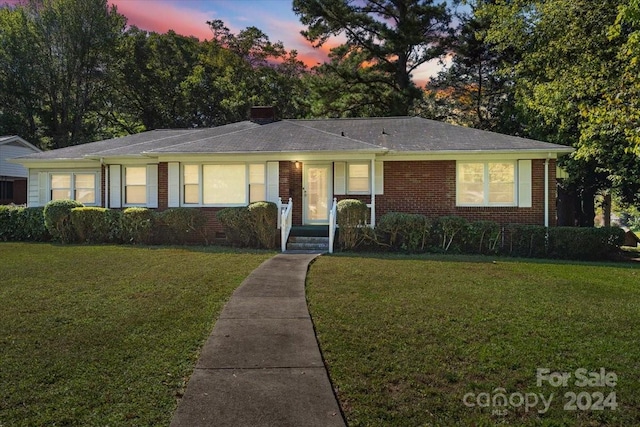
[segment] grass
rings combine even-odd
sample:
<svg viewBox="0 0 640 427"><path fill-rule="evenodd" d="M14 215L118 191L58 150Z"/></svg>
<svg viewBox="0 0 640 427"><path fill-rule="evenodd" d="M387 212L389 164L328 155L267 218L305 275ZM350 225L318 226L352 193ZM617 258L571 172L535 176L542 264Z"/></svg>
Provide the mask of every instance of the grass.
<svg viewBox="0 0 640 427"><path fill-rule="evenodd" d="M632 264L565 263L537 261L464 257L444 257L358 256L320 257L311 267L307 283L307 296L322 350L342 407L350 426L490 426L497 425L540 426L623 426L640 425L640 353L637 348L640 341L640 268ZM549 410L541 415L542 403L528 410L515 406L467 406L462 402L467 393L473 393L470 403L483 392L492 397L504 393L508 398L515 393L542 393L546 398L555 393ZM605 396L614 391L618 406L616 410L563 410L569 399L564 393L582 393L602 392ZM618 376L616 387L577 387L575 372L579 367L598 372L602 367ZM566 387L536 386L536 368L548 368L553 372L569 372L572 376Z"/></svg>
<svg viewBox="0 0 640 427"><path fill-rule="evenodd" d="M272 253L239 253L193 248L154 248L119 246L59 246L47 244L24 244L0 243L0 426L145 426L168 425L204 341L210 332L222 306L241 281Z"/></svg>

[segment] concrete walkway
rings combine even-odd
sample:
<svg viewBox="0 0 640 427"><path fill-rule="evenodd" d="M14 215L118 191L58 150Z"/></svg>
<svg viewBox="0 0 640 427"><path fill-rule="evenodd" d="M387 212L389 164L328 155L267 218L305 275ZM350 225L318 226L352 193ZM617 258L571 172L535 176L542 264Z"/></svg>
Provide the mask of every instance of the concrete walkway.
<svg viewBox="0 0 640 427"><path fill-rule="evenodd" d="M203 349L198 363L171 423L171 427L224 426L320 426L324 427L345 425L323 363L306 303L304 286L308 265L318 254L280 254L266 261L248 276L226 305Z"/></svg>

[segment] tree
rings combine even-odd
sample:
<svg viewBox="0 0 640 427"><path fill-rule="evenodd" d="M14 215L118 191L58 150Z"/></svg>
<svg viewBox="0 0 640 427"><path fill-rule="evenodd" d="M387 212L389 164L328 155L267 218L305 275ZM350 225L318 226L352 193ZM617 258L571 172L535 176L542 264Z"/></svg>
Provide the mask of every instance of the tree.
<svg viewBox="0 0 640 427"><path fill-rule="evenodd" d="M451 64L428 82L425 89L425 99L419 106L418 114L426 117L481 129L513 134L522 133L517 121L513 120L514 110L513 84L511 75L501 72L506 64L511 65L513 61L508 50L498 51L486 39L486 34L490 24L489 19L478 17L472 4L471 11L457 16L460 23L451 49L452 57Z"/></svg>
<svg viewBox="0 0 640 427"><path fill-rule="evenodd" d="M3 23L1 36L7 47L2 50L2 105L0 109L3 116L17 107L17 112L8 114L25 120L28 125L25 134L44 147L58 148L92 140L98 126L95 113L103 107L109 71L117 43L126 22L124 17L118 14L115 7L109 7L106 0L31 0L27 4L3 9L2 14Z"/></svg>
<svg viewBox="0 0 640 427"><path fill-rule="evenodd" d="M619 135L604 130L588 129L589 118L612 90L619 78L620 66L618 55L621 43L608 37L608 29L615 21L621 1L609 0L596 2L584 0L516 0L507 2L479 1L478 14L491 22L487 34L487 41L494 44L500 52L510 50L517 61L501 71L513 75L516 105L525 123L524 132L530 137L573 146L578 150L564 161L570 175L567 190L575 194L579 200L577 212L579 225L594 225L594 198L597 192L613 188L623 193L633 192L636 172L624 169L628 159L621 155Z"/></svg>
<svg viewBox="0 0 640 427"><path fill-rule="evenodd" d="M322 46L331 36L346 37L346 43L332 50L332 61L328 66L318 68L317 73L325 74L331 83L343 82L344 97L353 97L357 89L364 104L370 104L373 98L367 93L384 94L385 98L376 101L386 106L387 115L407 115L414 101L422 96L411 79L412 72L421 65L433 59L440 58L446 51L446 41L449 35L450 14L445 3L434 4L432 0L293 0L294 11L308 28L301 33L317 47ZM334 106L341 104L336 101L329 103ZM344 104L348 106L354 103L347 100Z"/></svg>

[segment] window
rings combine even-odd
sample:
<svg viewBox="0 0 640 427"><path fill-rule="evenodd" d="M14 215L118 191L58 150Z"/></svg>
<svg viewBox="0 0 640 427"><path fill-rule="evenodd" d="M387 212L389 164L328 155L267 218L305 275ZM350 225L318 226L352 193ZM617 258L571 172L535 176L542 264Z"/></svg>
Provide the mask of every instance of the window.
<svg viewBox="0 0 640 427"><path fill-rule="evenodd" d="M369 164L349 163L347 171L348 178L347 183L347 189L349 194L366 194L370 193L370 187Z"/></svg>
<svg viewBox="0 0 640 427"><path fill-rule="evenodd" d="M72 199L85 204L96 204L96 173L52 173L50 176L50 200Z"/></svg>
<svg viewBox="0 0 640 427"><path fill-rule="evenodd" d="M515 162L458 162L457 167L457 204L460 206L514 206L516 203L515 180L515 172L516 174Z"/></svg>
<svg viewBox="0 0 640 427"><path fill-rule="evenodd" d="M142 205L146 204L147 194L147 168L144 166L140 167L136 166L137 167L125 167L125 204L130 205Z"/></svg>
<svg viewBox="0 0 640 427"><path fill-rule="evenodd" d="M203 204L238 205L245 204L247 199L247 186L246 165L242 164L238 165L230 164L232 165L202 165Z"/></svg>
<svg viewBox="0 0 640 427"><path fill-rule="evenodd" d="M259 201L263 201L266 199L265 164L249 164L249 202L251 203Z"/></svg>
<svg viewBox="0 0 640 427"><path fill-rule="evenodd" d="M184 165L183 174L184 174L183 179L184 184L183 189L183 202L186 204L196 204L200 203L200 169L199 165Z"/></svg>
<svg viewBox="0 0 640 427"><path fill-rule="evenodd" d="M13 182L11 181L0 181L0 200L9 200L13 199Z"/></svg>

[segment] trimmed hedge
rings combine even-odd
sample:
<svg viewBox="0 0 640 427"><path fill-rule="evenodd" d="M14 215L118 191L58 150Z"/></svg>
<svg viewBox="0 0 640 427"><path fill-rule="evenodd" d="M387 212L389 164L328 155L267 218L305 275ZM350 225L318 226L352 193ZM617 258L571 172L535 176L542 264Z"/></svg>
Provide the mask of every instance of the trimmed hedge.
<svg viewBox="0 0 640 427"><path fill-rule="evenodd" d="M505 233L506 241L504 246L502 252L515 257L527 257L539 258L547 256L547 243L546 245L547 228L543 226L515 224L512 224L505 227Z"/></svg>
<svg viewBox="0 0 640 427"><path fill-rule="evenodd" d="M496 254L500 249L500 247L502 232L500 225L496 222L492 221L475 221L468 224L464 233L465 247L464 252L478 254Z"/></svg>
<svg viewBox="0 0 640 427"><path fill-rule="evenodd" d="M338 236L340 245L342 249L349 250L356 248L361 242L363 233L362 228L366 223L368 212L368 208L366 204L359 200L353 199L342 199L337 204L337 224L339 228Z"/></svg>
<svg viewBox="0 0 640 427"><path fill-rule="evenodd" d="M159 214L159 219L162 224L166 226L167 231L171 240L183 244L193 240L191 236L195 235L199 235L207 245L208 241L205 227L207 220L204 214L200 209L186 208L171 208L164 211Z"/></svg>
<svg viewBox="0 0 640 427"><path fill-rule="evenodd" d="M71 221L71 213L72 209L85 206L81 203L73 200L55 200L46 204L44 208L44 219L45 225L54 240L64 243L69 243L74 241L76 236Z"/></svg>
<svg viewBox="0 0 640 427"><path fill-rule="evenodd" d="M151 242L154 225L155 213L147 208L132 207L126 209L122 212L121 223L121 234L123 242L138 244L147 244Z"/></svg>
<svg viewBox="0 0 640 427"><path fill-rule="evenodd" d="M267 248L271 249L275 247L276 243L278 209L276 204L271 202L255 202L246 207L233 207L220 210L216 215L217 218L223 227L227 241L234 246L244 247Z"/></svg>
<svg viewBox="0 0 640 427"><path fill-rule="evenodd" d="M386 246L395 251L417 252L424 251L428 242L431 230L431 224L425 215L417 214L411 214L396 212L390 212L383 215L376 224L376 235L379 240L379 244Z"/></svg>
<svg viewBox="0 0 640 427"><path fill-rule="evenodd" d="M564 227L549 228L549 235L547 256L551 258L566 259L589 260L601 260L609 258L618 251L624 240L624 230L617 227L587 228Z"/></svg>
<svg viewBox="0 0 640 427"><path fill-rule="evenodd" d="M119 211L96 207L85 207L81 208L74 208L71 212L71 220L75 233L75 237L77 241L89 243L108 243L118 241L121 233L121 215Z"/></svg>
<svg viewBox="0 0 640 427"><path fill-rule="evenodd" d="M251 226L256 242L259 247L273 249L276 244L278 207L275 203L261 201L263 202L254 202L247 207L251 218Z"/></svg>
<svg viewBox="0 0 640 427"><path fill-rule="evenodd" d="M0 205L0 241L48 241L51 237L45 226L43 209L42 207L28 208L20 206L6 205Z"/></svg>

